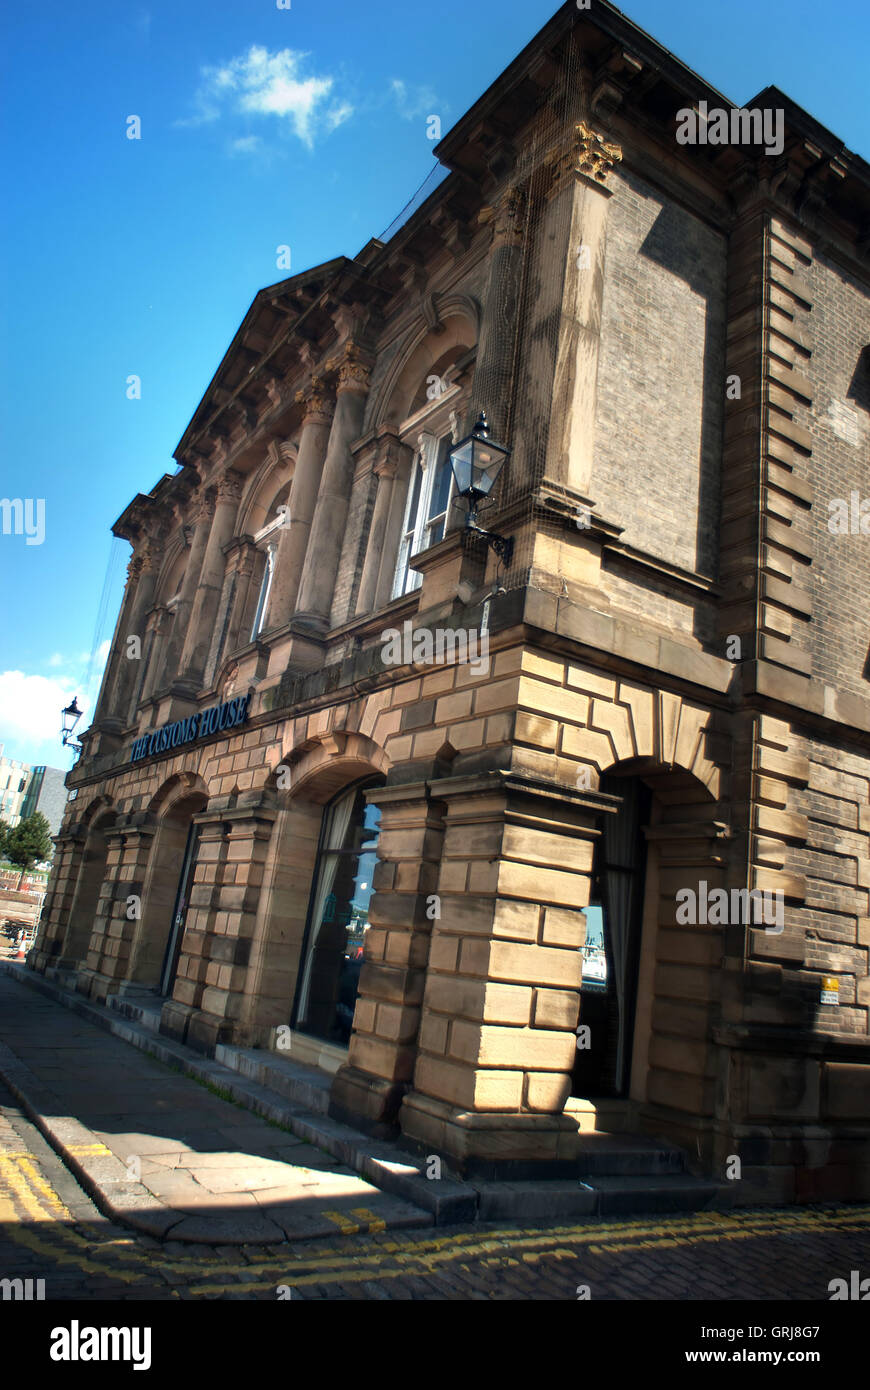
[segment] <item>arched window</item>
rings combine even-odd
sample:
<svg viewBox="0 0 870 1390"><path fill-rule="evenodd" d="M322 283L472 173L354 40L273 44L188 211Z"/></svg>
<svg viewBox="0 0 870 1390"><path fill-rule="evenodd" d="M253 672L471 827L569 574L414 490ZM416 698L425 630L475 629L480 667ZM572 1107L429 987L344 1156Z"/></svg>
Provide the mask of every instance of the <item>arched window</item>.
<svg viewBox="0 0 870 1390"><path fill-rule="evenodd" d="M383 784L383 778L373 778L344 790L324 811L305 936L295 1010L295 1026L301 1031L334 1044L346 1045L350 1038L362 962L380 822L380 810L366 801L365 790Z"/></svg>

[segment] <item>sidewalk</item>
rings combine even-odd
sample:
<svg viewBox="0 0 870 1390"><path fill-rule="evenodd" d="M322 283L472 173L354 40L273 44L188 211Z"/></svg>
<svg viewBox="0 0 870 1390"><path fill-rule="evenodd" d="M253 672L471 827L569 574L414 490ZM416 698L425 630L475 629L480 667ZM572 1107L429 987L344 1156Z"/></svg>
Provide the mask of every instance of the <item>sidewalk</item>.
<svg viewBox="0 0 870 1390"><path fill-rule="evenodd" d="M262 1244L431 1225L433 1215L402 1199L382 1192L332 1156L225 1099L5 973L0 973L0 1075L103 1212L161 1239L211 1244Z"/></svg>

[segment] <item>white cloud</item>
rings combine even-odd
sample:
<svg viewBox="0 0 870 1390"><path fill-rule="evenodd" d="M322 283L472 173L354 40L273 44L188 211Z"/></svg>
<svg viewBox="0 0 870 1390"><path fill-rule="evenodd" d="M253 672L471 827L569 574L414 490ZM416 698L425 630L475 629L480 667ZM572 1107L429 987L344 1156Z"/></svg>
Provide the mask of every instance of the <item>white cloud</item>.
<svg viewBox="0 0 870 1390"><path fill-rule="evenodd" d="M390 84L390 89L395 99L400 116L404 119L411 120L440 113L435 94L430 87L411 87L403 80L393 79Z"/></svg>
<svg viewBox="0 0 870 1390"><path fill-rule="evenodd" d="M259 136L248 136L232 140L229 144L228 151L231 155L240 155L253 154L257 152L262 144Z"/></svg>
<svg viewBox="0 0 870 1390"><path fill-rule="evenodd" d="M328 133L349 118L354 109L348 102L331 99L335 82L334 78L303 74L303 65L309 54L285 49L271 53L264 47L254 45L244 54L234 58L224 65L202 69L200 86L194 98L197 115L181 124L194 125L217 120L227 110L256 117L275 117L285 124L302 142L311 147L319 134ZM231 149L241 142L235 140Z"/></svg>
<svg viewBox="0 0 870 1390"><path fill-rule="evenodd" d="M89 680L87 676L90 652L66 659L61 653L53 653L46 663L56 673L49 676L14 670L0 671L0 743L4 743L6 756L34 764L68 767L71 753L61 745L61 711L75 694L83 714L75 732L80 733L88 727L110 647L110 640L104 640L95 655Z"/></svg>
<svg viewBox="0 0 870 1390"><path fill-rule="evenodd" d="M18 669L0 672L0 740L5 746L6 756L33 763L43 763L54 766L67 766L69 756L60 741L61 711L69 702L76 690L68 683L40 675L28 675ZM79 694L79 706L87 714L89 707L88 699ZM84 718L77 728L87 727L88 720Z"/></svg>

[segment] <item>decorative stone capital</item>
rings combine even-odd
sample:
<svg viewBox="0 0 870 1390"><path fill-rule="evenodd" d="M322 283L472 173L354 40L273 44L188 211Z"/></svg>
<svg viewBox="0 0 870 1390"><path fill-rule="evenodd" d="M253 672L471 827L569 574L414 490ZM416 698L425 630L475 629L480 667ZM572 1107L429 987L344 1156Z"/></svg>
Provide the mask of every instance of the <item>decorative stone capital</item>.
<svg viewBox="0 0 870 1390"><path fill-rule="evenodd" d="M379 452L374 464L373 471L378 478L393 479L397 476L401 463L407 458L411 451L398 437L391 434L382 437L379 444Z"/></svg>
<svg viewBox="0 0 870 1390"><path fill-rule="evenodd" d="M213 518L216 504L216 489L211 486L200 491L192 500L191 510L195 524L210 523Z"/></svg>
<svg viewBox="0 0 870 1390"><path fill-rule="evenodd" d="M516 186L510 186L497 204L482 209L478 215L478 222L482 225L491 225L493 230L492 241L493 247L504 245L519 245L523 241L527 199L525 190Z"/></svg>
<svg viewBox="0 0 870 1390"><path fill-rule="evenodd" d="M345 391L353 391L364 394L369 390L371 366L368 359L357 344L349 339L340 352L326 364L327 371L337 373L338 380L336 389L339 394Z"/></svg>
<svg viewBox="0 0 870 1390"><path fill-rule="evenodd" d="M221 476L217 483L217 491L216 500L218 504L225 503L236 503L240 500L245 479L237 472L230 470Z"/></svg>
<svg viewBox="0 0 870 1390"><path fill-rule="evenodd" d="M164 547L162 539L149 538L144 541L139 552L142 562L143 572L150 573L157 573L162 565Z"/></svg>
<svg viewBox="0 0 870 1390"><path fill-rule="evenodd" d="M131 588L137 584L144 570L144 557L142 551L138 551L131 556L128 562L127 569L127 585Z"/></svg>
<svg viewBox="0 0 870 1390"><path fill-rule="evenodd" d="M314 376L306 389L301 390L296 393L296 402L304 406L303 415L303 426L309 423L320 424L327 424L331 422L334 409L334 401L328 386L323 378Z"/></svg>
<svg viewBox="0 0 870 1390"><path fill-rule="evenodd" d="M619 145L605 141L603 137L582 121L574 126L572 136L565 148L556 147L548 153L547 161L552 166L554 185L557 189L570 174L581 174L599 185L606 186L607 176L618 162L622 161L622 150Z"/></svg>

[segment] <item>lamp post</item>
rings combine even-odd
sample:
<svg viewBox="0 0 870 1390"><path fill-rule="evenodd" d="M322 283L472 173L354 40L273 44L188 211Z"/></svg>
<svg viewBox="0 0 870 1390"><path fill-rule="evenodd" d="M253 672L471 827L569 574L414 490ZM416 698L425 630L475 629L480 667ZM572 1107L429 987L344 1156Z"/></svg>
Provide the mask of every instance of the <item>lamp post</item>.
<svg viewBox="0 0 870 1390"><path fill-rule="evenodd" d="M62 728L61 733L63 746L70 746L76 754L81 752L82 744L72 738L72 732L82 715L82 711L78 707L75 695L69 705L62 710Z"/></svg>
<svg viewBox="0 0 870 1390"><path fill-rule="evenodd" d="M449 456L456 484L457 494L467 500L469 508L466 521L466 530L482 537L507 568L510 564L514 547L514 540L483 529L477 523L479 503L490 494L504 464L511 452L508 448L490 440L486 412L482 410L473 431L452 449Z"/></svg>

